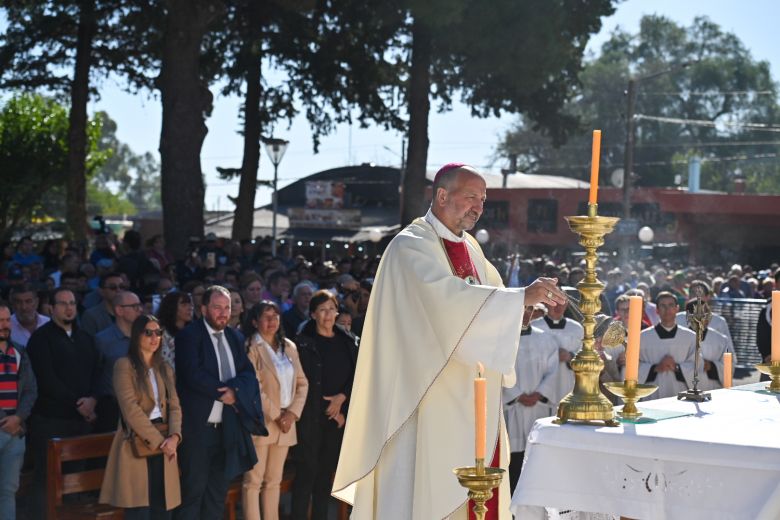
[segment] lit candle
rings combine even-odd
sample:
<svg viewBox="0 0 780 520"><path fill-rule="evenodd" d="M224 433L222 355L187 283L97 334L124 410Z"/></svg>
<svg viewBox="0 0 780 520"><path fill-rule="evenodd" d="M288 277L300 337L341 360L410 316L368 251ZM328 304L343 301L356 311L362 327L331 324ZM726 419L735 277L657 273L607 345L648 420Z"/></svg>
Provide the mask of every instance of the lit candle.
<svg viewBox="0 0 780 520"><path fill-rule="evenodd" d="M772 310L771 337L771 362L780 362L780 291L776 290L772 292L772 305L771 312Z"/></svg>
<svg viewBox="0 0 780 520"><path fill-rule="evenodd" d="M592 149L591 172L590 180L589 203L590 205L598 203L597 202L598 182L599 172L600 148L601 136L601 130L594 130L592 140Z"/></svg>
<svg viewBox="0 0 780 520"><path fill-rule="evenodd" d="M625 380L638 381L638 373L640 342L641 323L643 299L641 296L630 296L629 301L628 332L626 355Z"/></svg>
<svg viewBox="0 0 780 520"><path fill-rule="evenodd" d="M723 369L724 375L723 388L732 388L732 371L733 357L732 353L728 352L723 354Z"/></svg>
<svg viewBox="0 0 780 520"><path fill-rule="evenodd" d="M486 380L483 376L484 366L478 362L478 374L474 381L475 409L475 459L484 459L486 448L486 409L487 405L486 384Z"/></svg>

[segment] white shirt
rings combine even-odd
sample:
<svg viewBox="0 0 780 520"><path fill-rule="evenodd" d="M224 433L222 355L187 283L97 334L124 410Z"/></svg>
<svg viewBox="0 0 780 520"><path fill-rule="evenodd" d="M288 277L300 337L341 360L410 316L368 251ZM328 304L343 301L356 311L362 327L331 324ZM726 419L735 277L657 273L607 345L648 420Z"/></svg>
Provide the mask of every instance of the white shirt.
<svg viewBox="0 0 780 520"><path fill-rule="evenodd" d="M30 338L32 333L19 322L15 314L11 316L11 335L10 337L11 341L21 346L26 346ZM48 322L51 319L36 312L36 330Z"/></svg>
<svg viewBox="0 0 780 520"><path fill-rule="evenodd" d="M152 420L159 418L162 418L162 414L160 406L160 401L159 390L154 370L150 367L148 370L148 374L150 381L153 393L155 404L153 409L150 414L149 419Z"/></svg>
<svg viewBox="0 0 780 520"><path fill-rule="evenodd" d="M462 242L466 239L462 232L461 236L457 236L448 228L433 214L432 209L429 209L424 218L434 229L434 230L439 237L452 242Z"/></svg>
<svg viewBox="0 0 780 520"><path fill-rule="evenodd" d="M293 400L294 374L294 368L292 363L288 356L281 349L277 352L257 334L257 341L263 344L271 357L280 387L279 406L283 409L289 407Z"/></svg>
<svg viewBox="0 0 780 520"><path fill-rule="evenodd" d="M222 331L217 331L211 327L204 318L204 322L213 346L218 366L217 374L221 374L222 370L218 348L217 338L213 335L219 332L222 333L222 340L226 350L229 363L229 372L231 375L231 379L236 374L234 361L230 347L224 330ZM221 401L215 399L211 412L207 421L210 423L222 423L222 413L224 405Z"/></svg>

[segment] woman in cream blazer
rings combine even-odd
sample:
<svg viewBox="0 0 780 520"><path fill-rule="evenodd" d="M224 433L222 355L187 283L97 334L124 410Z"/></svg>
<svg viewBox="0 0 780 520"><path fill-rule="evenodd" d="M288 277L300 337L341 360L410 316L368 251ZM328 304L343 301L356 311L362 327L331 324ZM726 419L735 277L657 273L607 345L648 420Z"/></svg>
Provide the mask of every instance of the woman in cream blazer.
<svg viewBox="0 0 780 520"><path fill-rule="evenodd" d="M263 411L269 435L265 437L253 437L259 463L244 475L242 497L244 517L248 520L260 520L260 504L263 520L278 520L280 489L284 465L289 447L295 445L297 441L295 422L300 418L308 391L308 382L302 369L295 343L285 338L281 322L281 310L275 302L263 300L248 311L244 326L244 332L247 338L247 354L255 369L260 388Z"/></svg>
<svg viewBox="0 0 780 520"><path fill-rule="evenodd" d="M125 519L142 518L166 519L181 502L179 471L175 452L181 439L182 414L176 390L173 369L162 360L160 348L162 330L156 318L150 315L142 315L133 323L128 356L120 359L114 365L113 384L121 413L121 420L111 446L100 495L100 502L125 509ZM160 447L163 454L145 458L134 457L128 436L131 431L151 447ZM168 423L168 436L164 438L154 423Z"/></svg>

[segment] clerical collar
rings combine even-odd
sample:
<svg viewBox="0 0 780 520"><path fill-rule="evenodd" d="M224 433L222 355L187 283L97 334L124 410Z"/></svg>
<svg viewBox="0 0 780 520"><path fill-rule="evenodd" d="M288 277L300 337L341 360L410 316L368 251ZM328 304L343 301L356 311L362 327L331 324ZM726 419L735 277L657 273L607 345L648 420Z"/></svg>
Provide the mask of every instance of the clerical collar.
<svg viewBox="0 0 780 520"><path fill-rule="evenodd" d="M564 329L566 325L566 320L563 316L560 320L556 321L552 319L545 315L543 318L547 324L550 329Z"/></svg>
<svg viewBox="0 0 780 520"><path fill-rule="evenodd" d="M671 339L675 337L678 328L676 324L670 329L666 329L660 322L654 327L660 339Z"/></svg>
<svg viewBox="0 0 780 520"><path fill-rule="evenodd" d="M465 233L462 232L460 238L456 235L439 220L433 213L430 207L424 218L424 220L431 225L438 236L446 240L454 242L463 242L465 239Z"/></svg>

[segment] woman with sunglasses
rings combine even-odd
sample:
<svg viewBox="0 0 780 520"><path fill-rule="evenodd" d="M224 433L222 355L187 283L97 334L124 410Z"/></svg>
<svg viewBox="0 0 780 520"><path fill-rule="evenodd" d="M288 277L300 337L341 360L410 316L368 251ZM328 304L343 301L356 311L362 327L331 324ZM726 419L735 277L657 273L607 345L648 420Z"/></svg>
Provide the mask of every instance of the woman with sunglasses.
<svg viewBox="0 0 780 520"><path fill-rule="evenodd" d="M125 519L167 519L171 517L171 511L181 503L179 475L176 455L181 436L182 415L176 390L173 370L162 358L160 348L163 330L155 316L142 315L133 322L127 357L118 360L114 366L113 383L121 413L121 420L111 446L100 496L100 502L123 508ZM131 437L138 436L148 447L159 448L160 454L142 458L134 455ZM156 426L161 423L167 424L168 431L165 437Z"/></svg>
<svg viewBox="0 0 780 520"><path fill-rule="evenodd" d="M255 370L260 386L263 411L269 433L267 437L253 437L259 463L244 475L242 494L244 518L248 520L261 520L260 508L263 520L279 520L280 485L289 447L296 444L297 439L295 423L301 415L308 391L308 382L302 368L295 344L286 338L281 324L281 310L275 302L263 300L248 311L243 331L247 334L247 354Z"/></svg>

